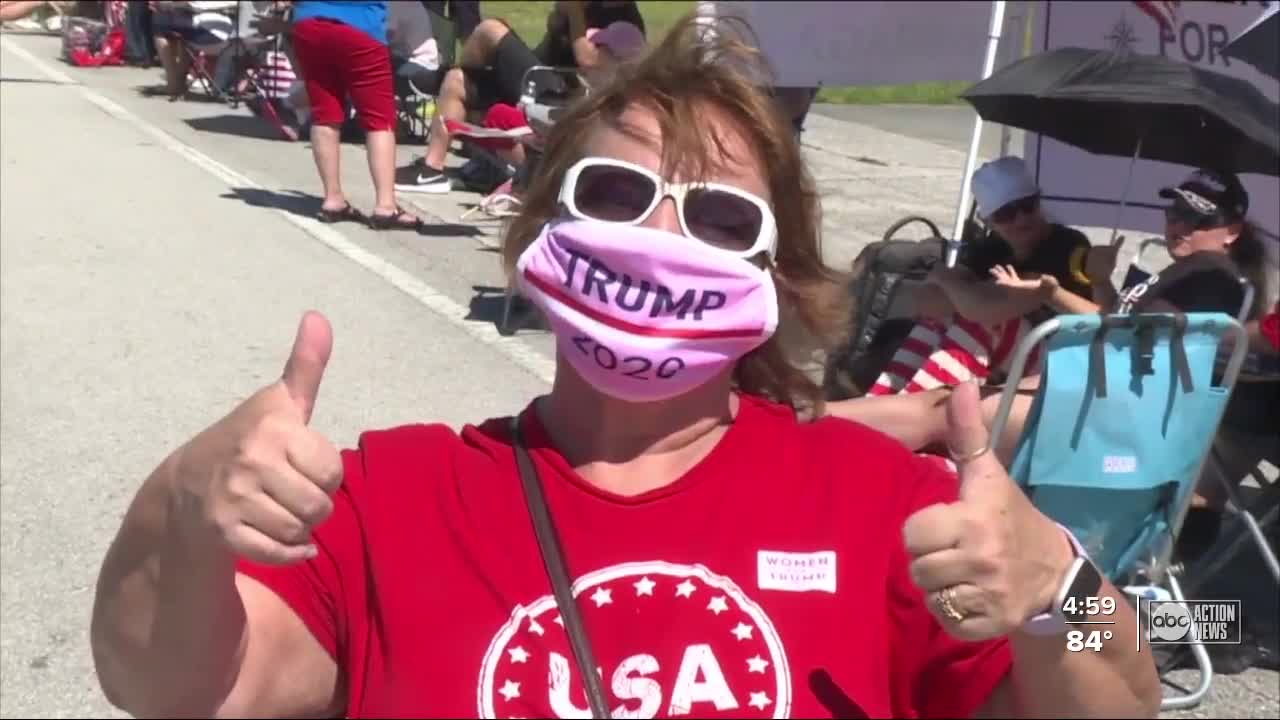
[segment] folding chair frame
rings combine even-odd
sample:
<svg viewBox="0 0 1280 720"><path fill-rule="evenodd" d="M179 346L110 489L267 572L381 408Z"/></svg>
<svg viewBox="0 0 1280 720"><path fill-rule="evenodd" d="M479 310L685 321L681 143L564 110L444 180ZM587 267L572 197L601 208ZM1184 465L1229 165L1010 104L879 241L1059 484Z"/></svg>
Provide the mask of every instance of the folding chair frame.
<svg viewBox="0 0 1280 720"><path fill-rule="evenodd" d="M1211 445L1207 464L1213 469L1216 480L1221 483L1228 498L1225 510L1237 518L1244 527L1245 533L1236 538L1227 549L1215 561L1207 561L1192 568L1199 577L1209 577L1233 558L1237 548L1246 538L1251 539L1276 583L1280 585L1280 562L1267 541L1263 527L1276 521L1277 508L1273 508L1260 523L1241 499L1225 468L1227 464L1216 444ZM1247 278L1241 277L1239 281L1244 291L1244 298L1236 318L1242 325L1247 321L1253 306L1255 290Z"/></svg>
<svg viewBox="0 0 1280 720"><path fill-rule="evenodd" d="M987 451L994 451L998 439L1002 437L1029 358L1033 350L1070 322L1070 316L1060 316L1041 323L1027 334L1014 352L1009 375L991 428ZM1174 508L1167 537L1152 541L1148 546L1150 559L1138 565L1131 575L1144 576L1152 586L1164 582L1174 600L1186 600L1177 577L1181 569L1170 564L1174 541L1177 537L1194 493L1188 491ZM1194 690L1183 696L1162 698L1161 710L1190 708L1199 704L1210 687L1213 675L1212 663L1204 645L1197 640L1189 645L1200 672L1200 682ZM1222 375L1221 384L1228 392L1233 391L1247 352L1247 336L1241 321L1230 318L1227 332L1234 335L1231 352ZM1146 315L1109 315L1103 323L1121 324L1142 322ZM1194 475L1197 479L1202 475L1210 454L1208 450L1198 461ZM1118 584L1126 584L1131 578L1111 578Z"/></svg>
<svg viewBox="0 0 1280 720"><path fill-rule="evenodd" d="M1239 547L1247 539L1252 541L1276 583L1280 585L1280 562L1267 540L1263 528L1271 523L1280 522L1280 506L1271 508L1260 522L1242 500L1225 469L1227 464L1215 443L1210 450L1208 463L1215 470L1214 474L1228 496L1226 511L1237 518L1244 527L1245 532L1240 534L1213 560L1205 560L1189 569L1194 571L1193 575L1198 578L1210 577L1234 557ZM1238 321L1242 324L1247 320L1253 305L1255 294L1254 286L1242 276L1240 282L1244 290L1244 299L1237 315Z"/></svg>
<svg viewBox="0 0 1280 720"><path fill-rule="evenodd" d="M1233 558L1237 547L1247 539L1251 539L1276 583L1280 586L1280 564L1274 551L1268 543L1263 527L1275 522L1280 506L1271 508L1261 522L1255 518L1224 471L1215 472L1217 479L1221 482L1228 497L1226 511L1237 518L1243 524L1245 532L1239 535L1228 548L1213 561L1191 568L1196 576L1207 577L1211 576ZM1210 451L1209 463L1217 468L1225 467L1227 462L1215 444Z"/></svg>
<svg viewBox="0 0 1280 720"><path fill-rule="evenodd" d="M218 89L212 77L216 69L216 62L221 53L231 49L230 39L222 43L222 47L216 50L210 49L214 46L194 46L175 34L169 34L168 41L180 43L181 50L187 59L189 78L183 78L189 87L192 78L199 83L205 93L216 100L223 101L227 99L225 93ZM211 59L215 69L209 69Z"/></svg>
<svg viewBox="0 0 1280 720"><path fill-rule="evenodd" d="M434 101L435 96L425 92L415 86L411 79L408 83L411 92L406 95L398 95L394 98L397 115L398 142L421 139L424 143L428 138L430 122L422 116L422 105L427 102Z"/></svg>
<svg viewBox="0 0 1280 720"><path fill-rule="evenodd" d="M284 122L275 109L272 99L259 82L258 75L260 71L255 62L246 68L244 59L255 57L255 50L248 47L248 40L241 34L243 2L232 9L222 11L232 22L232 34L213 51L211 46L198 46L182 41L181 47L189 62L189 74L194 76L209 96L235 109L246 99L236 87L242 82L247 80L249 96L258 98L267 119L286 140L296 140L296 135L286 131ZM217 88L209 66L212 59L215 70L217 62L227 53L232 53L231 61L235 70L231 88L225 92ZM283 33L278 33L273 36L258 36L263 46L271 43L277 52L282 52Z"/></svg>
<svg viewBox="0 0 1280 720"><path fill-rule="evenodd" d="M1259 523L1241 500L1237 491L1224 471L1216 473L1228 496L1227 511L1238 518L1245 526L1277 584L1280 584L1280 562L1267 541L1261 527L1267 523ZM1247 278L1241 277L1240 282L1244 290L1244 299L1237 316L1241 325L1247 321L1253 307L1256 290ZM1210 454L1210 460L1218 470L1224 467L1225 463L1214 448ZM1232 554L1226 554L1228 559Z"/></svg>
<svg viewBox="0 0 1280 720"><path fill-rule="evenodd" d="M545 103L539 102L535 73L549 73L561 75L572 75L583 88L587 87L585 81L575 68L564 68L552 66L532 66L522 76L522 84L525 89L520 101L520 107L534 132L533 136L522 140L525 146L528 159L527 164L534 164L541 153L540 141L542 136L554 123L553 113L565 104ZM501 334L508 335L514 332L510 326L511 313L518 291L513 280L509 282L505 293L503 310L498 329Z"/></svg>

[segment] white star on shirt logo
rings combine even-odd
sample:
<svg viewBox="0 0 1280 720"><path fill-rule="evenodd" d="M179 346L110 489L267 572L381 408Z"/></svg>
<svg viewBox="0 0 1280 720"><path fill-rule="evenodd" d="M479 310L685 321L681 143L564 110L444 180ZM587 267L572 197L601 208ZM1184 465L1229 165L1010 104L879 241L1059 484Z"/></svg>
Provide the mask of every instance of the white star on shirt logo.
<svg viewBox="0 0 1280 720"><path fill-rule="evenodd" d="M754 673L765 673L770 663L757 655L747 660L749 667L749 672Z"/></svg>
<svg viewBox="0 0 1280 720"><path fill-rule="evenodd" d="M531 655L521 647L516 647L508 650L512 663L525 663Z"/></svg>
<svg viewBox="0 0 1280 720"><path fill-rule="evenodd" d="M677 587L676 595L679 597L683 597L687 598L691 596L695 589L695 585L689 580L687 579L679 585Z"/></svg>
<svg viewBox="0 0 1280 720"><path fill-rule="evenodd" d="M558 615L553 619L553 623L554 622L561 627L564 627L564 622L562 616Z"/></svg>
<svg viewBox="0 0 1280 720"><path fill-rule="evenodd" d="M530 619L529 631L534 634L541 636L544 634L544 629L535 619L531 618Z"/></svg>
<svg viewBox="0 0 1280 720"><path fill-rule="evenodd" d="M633 584L636 589L637 596L645 595L649 596L653 596L653 590L656 584L646 576Z"/></svg>
<svg viewBox="0 0 1280 720"><path fill-rule="evenodd" d="M612 602L611 591L603 587L599 587L591 597L591 600L596 603L597 607L601 607Z"/></svg>
<svg viewBox="0 0 1280 720"><path fill-rule="evenodd" d="M764 710L772 702L765 692L751 692L748 704L761 710Z"/></svg>
<svg viewBox="0 0 1280 720"><path fill-rule="evenodd" d="M520 696L520 683L507 680L499 691L508 702Z"/></svg>
<svg viewBox="0 0 1280 720"><path fill-rule="evenodd" d="M741 641L752 638L753 627L741 622L730 632Z"/></svg>
<svg viewBox="0 0 1280 720"><path fill-rule="evenodd" d="M708 605L707 609L711 611L717 615L728 610L727 602L724 596L720 596L712 599Z"/></svg>

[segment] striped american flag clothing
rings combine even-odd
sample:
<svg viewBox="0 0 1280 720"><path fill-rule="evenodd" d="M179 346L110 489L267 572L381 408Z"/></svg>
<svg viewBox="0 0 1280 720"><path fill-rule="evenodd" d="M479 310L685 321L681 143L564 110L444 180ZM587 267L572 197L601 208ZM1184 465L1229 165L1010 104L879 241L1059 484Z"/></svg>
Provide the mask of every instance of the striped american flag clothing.
<svg viewBox="0 0 1280 720"><path fill-rule="evenodd" d="M949 322L921 321L916 324L869 391L869 395L886 395L921 392L943 387L951 387L975 378L983 385L996 372L1006 372L1017 344L1033 326L1027 319L1020 317L1001 323L984 325L955 314ZM1028 359L1024 374L1030 375L1038 373L1040 352L1038 347Z"/></svg>

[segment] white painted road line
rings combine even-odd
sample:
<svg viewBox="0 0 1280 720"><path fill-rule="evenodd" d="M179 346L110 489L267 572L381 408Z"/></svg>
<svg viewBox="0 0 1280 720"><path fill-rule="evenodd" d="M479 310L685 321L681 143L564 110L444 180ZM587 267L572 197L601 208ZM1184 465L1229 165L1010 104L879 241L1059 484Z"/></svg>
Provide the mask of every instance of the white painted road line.
<svg viewBox="0 0 1280 720"><path fill-rule="evenodd" d="M272 212L345 257L413 298L430 310L481 342L491 346L528 372L548 383L554 378L554 360L539 353L517 338L502 336L493 325L466 320L468 309L411 274L349 240L339 232L311 218L303 217L279 208L269 208ZM23 59L53 81L74 86L86 100L106 113L155 139L160 144L232 187L266 190L264 186L198 150L129 111L117 103L79 83L7 38L0 37L0 48Z"/></svg>

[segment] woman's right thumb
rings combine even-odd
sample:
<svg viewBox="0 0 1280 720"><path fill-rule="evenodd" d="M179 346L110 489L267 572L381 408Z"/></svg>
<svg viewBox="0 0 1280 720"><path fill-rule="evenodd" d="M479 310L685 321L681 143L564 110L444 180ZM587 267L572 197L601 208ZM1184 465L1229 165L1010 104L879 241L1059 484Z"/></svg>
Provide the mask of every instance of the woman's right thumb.
<svg viewBox="0 0 1280 720"><path fill-rule="evenodd" d="M332 348L332 329L327 319L317 311L308 311L301 319L292 349L283 372L282 383L302 414L304 422L309 422Z"/></svg>

